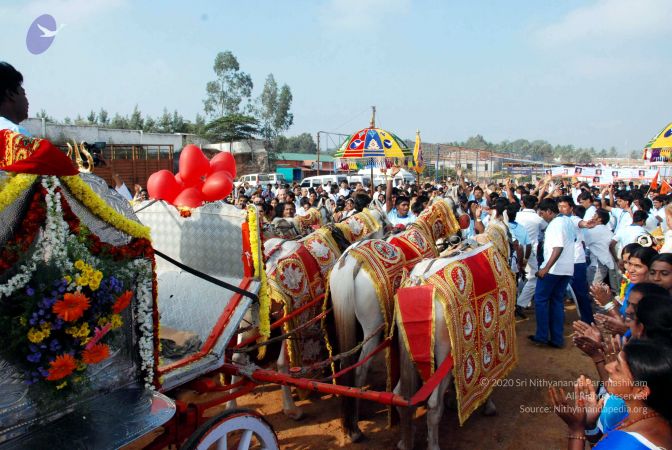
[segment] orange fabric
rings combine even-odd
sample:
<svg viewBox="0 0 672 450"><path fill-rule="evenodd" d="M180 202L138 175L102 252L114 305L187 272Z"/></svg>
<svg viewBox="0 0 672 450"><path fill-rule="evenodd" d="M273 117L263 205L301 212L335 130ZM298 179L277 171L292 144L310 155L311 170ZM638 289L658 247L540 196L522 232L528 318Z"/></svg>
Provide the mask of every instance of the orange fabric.
<svg viewBox="0 0 672 450"><path fill-rule="evenodd" d="M652 181L650 185L650 189L654 189L654 190L658 188L658 182L659 172L658 170Z"/></svg>
<svg viewBox="0 0 672 450"><path fill-rule="evenodd" d="M0 130L0 169L5 171L41 175L70 176L78 174L78 170L67 155L61 151L48 140L33 138L8 130Z"/></svg>
<svg viewBox="0 0 672 450"><path fill-rule="evenodd" d="M668 182L664 180L661 185L660 192L661 195L664 195L670 193L672 190L672 188Z"/></svg>

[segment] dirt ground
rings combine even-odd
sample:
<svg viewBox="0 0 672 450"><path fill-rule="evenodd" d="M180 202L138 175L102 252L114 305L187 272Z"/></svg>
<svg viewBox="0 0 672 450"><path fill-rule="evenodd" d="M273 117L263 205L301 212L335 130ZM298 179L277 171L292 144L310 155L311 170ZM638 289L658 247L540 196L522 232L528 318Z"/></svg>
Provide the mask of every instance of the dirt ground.
<svg viewBox="0 0 672 450"><path fill-rule="evenodd" d="M565 447L566 426L550 411L544 410L549 404L545 382L567 382L575 380L580 374L595 375L594 367L588 358L571 345L571 322L577 318L575 307L569 304L566 308L565 332L566 342L564 349L534 346L526 337L535 332L534 312L529 312L527 320L518 320L516 328L519 362L502 387L495 389L492 397L497 407L497 416L485 417L477 410L463 426L459 427L456 410L447 409L441 421L440 440L442 449L556 449ZM387 412L384 406L369 402L361 402L360 427L367 437L364 441L353 444L344 444L339 419L339 399L329 395L320 396L316 394L310 398L296 403L304 410L306 417L297 423L282 414L280 387L269 385L260 387L252 393L239 399L239 406L257 410L270 422L276 432L282 449L296 450L311 449L335 449L339 448L375 450L395 448L400 435L399 426L387 428ZM426 448L426 423L424 409L420 408L416 415L416 449ZM383 390L385 380L381 358L375 361L376 367L370 377L372 388ZM211 414L220 411L213 408Z"/></svg>

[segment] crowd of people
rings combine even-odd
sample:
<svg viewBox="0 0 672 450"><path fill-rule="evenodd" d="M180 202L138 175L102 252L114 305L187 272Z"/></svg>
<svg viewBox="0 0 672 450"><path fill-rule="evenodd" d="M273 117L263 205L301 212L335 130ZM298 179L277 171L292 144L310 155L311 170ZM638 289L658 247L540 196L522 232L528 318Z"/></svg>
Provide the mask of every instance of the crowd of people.
<svg viewBox="0 0 672 450"><path fill-rule="evenodd" d="M430 183L393 185L392 179L398 169L392 169L386 184L370 189L360 183L351 186L347 183L304 189L297 185L242 186L227 200L243 208L250 202L259 206L268 222L277 217L289 218L303 214L311 208L326 208L335 222L343 220L375 200L386 209L390 223L401 228L412 223L428 204L444 197L452 197L464 225L463 238L470 239L484 232L491 222L498 221L508 227L511 246L511 266L519 282L516 315L521 318L534 313L537 331L528 337L532 345L565 349L565 301L569 297L575 300L579 320L573 323L573 344L595 362L597 384L585 375L577 379L573 403L562 390L551 389L551 398L557 413L568 425L568 448L584 448L586 442L597 442L596 449L672 448L672 386L672 252L672 207L670 196L660 195L646 185L622 182L606 187L591 186L575 179L543 179L533 183L488 183L482 186L469 182L458 172L458 180L443 180Z"/></svg>

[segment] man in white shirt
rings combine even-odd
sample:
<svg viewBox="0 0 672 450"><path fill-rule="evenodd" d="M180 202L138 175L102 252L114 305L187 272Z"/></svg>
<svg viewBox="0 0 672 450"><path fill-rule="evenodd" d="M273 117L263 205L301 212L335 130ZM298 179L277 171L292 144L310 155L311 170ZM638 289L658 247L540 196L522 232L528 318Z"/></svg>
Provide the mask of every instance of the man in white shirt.
<svg viewBox="0 0 672 450"><path fill-rule="evenodd" d="M601 209L596 211L595 218L597 223L595 227L591 229L584 230L584 236L586 245L590 253L590 263L587 273L587 280L590 285L602 282L607 275L614 271L615 267L614 260L609 249L613 234L608 225L610 219L609 213ZM618 286L611 286L612 290L616 290ZM610 282L612 277L610 276Z"/></svg>
<svg viewBox="0 0 672 450"><path fill-rule="evenodd" d="M632 196L629 192L623 191L620 192L616 201L617 207L613 205L614 200L614 190L612 185L608 190L609 194L609 204L606 200L606 195L607 189L603 190L601 197L602 199L602 208L609 212L615 221L614 229L614 233L617 233L621 228L629 226L632 222L632 204L633 200Z"/></svg>
<svg viewBox="0 0 672 450"><path fill-rule="evenodd" d="M594 227L595 223L586 221L582 218L574 214L574 205L570 196L561 196L558 200L558 207L560 214L570 219L576 238L574 245L574 273L570 282L573 291L577 301L579 312L580 320L591 325L593 321L592 302L588 294L587 271L586 256L584 248L584 240L583 229Z"/></svg>
<svg viewBox="0 0 672 450"><path fill-rule="evenodd" d="M537 202L537 197L530 195L525 195L522 199L524 208L518 212L516 219L517 223L523 225L527 232L529 241L531 245L531 254L527 261L526 272L526 276L527 280L518 296L516 308L518 315L522 317L522 312L519 308L526 308L530 306L534 295L537 280L536 275L538 270L537 249L541 232L546 228L547 224L537 213L535 209Z"/></svg>
<svg viewBox="0 0 672 450"><path fill-rule="evenodd" d="M643 228L647 218L647 213L642 210L634 211L633 218L633 223L628 226L620 228L615 234L610 244L610 250L616 259L620 256L622 249L628 244L636 242L638 237L649 233Z"/></svg>
<svg viewBox="0 0 672 450"><path fill-rule="evenodd" d="M562 348L564 344L564 298L567 287L574 272L574 244L576 237L570 219L559 214L558 205L554 200L546 198L539 204L539 214L548 224L545 234L543 249L544 259L540 269L537 273L537 282L535 294L536 333L528 337L532 342L557 348Z"/></svg>
<svg viewBox="0 0 672 450"><path fill-rule="evenodd" d="M29 136L31 136L26 129L18 124L28 118L28 113L29 103L24 89L22 85L24 76L8 63L0 61L0 130L7 129Z"/></svg>
<svg viewBox="0 0 672 450"><path fill-rule="evenodd" d="M594 217L597 210L593 204L593 198L589 191L584 191L578 195L578 204L585 208L585 212L583 220L590 221Z"/></svg>
<svg viewBox="0 0 672 450"><path fill-rule="evenodd" d="M350 194L351 190L350 189L347 181L342 181L340 190L338 192L338 197L343 196L341 197L347 198Z"/></svg>

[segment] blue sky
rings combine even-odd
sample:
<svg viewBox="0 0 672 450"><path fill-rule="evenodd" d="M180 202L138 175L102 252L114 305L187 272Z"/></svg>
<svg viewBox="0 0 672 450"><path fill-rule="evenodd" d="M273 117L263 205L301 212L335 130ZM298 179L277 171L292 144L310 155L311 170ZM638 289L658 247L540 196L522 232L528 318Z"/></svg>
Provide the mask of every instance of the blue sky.
<svg viewBox="0 0 672 450"><path fill-rule="evenodd" d="M640 148L672 118L670 80L672 76L672 26L672 0L522 0L496 1L384 0L260 1L56 0L34 1L2 0L0 11L3 22L0 56L23 72L33 115L42 109L60 119L102 108L129 115L136 103L144 114L159 115L164 106L192 119L202 108L206 82L214 78L211 66L218 51L231 50L253 79L257 97L269 72L292 88L294 123L287 135L323 130L348 133L368 126L371 105L377 105L378 125L409 139L419 128L426 143L463 140L480 132L487 140L544 139L554 144L616 148L623 151ZM25 34L32 21L44 12L54 16L58 24L66 24L45 54L33 55L26 49Z"/></svg>

